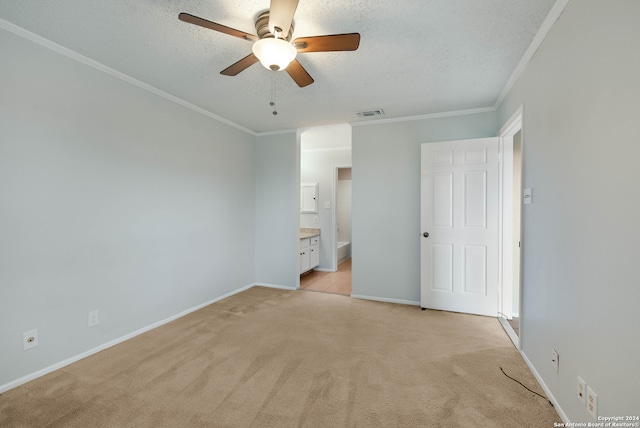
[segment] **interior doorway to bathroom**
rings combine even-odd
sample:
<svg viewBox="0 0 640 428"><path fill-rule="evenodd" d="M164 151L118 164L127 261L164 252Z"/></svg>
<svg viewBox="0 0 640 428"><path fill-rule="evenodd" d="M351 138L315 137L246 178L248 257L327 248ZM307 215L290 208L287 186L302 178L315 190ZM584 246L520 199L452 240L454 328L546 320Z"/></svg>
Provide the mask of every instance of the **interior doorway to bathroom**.
<svg viewBox="0 0 640 428"><path fill-rule="evenodd" d="M300 132L300 183L317 183L317 209L311 212L301 209L300 218L300 228L306 231L313 230L319 233L319 263L313 269L303 272L300 278L300 288L306 290L351 295L351 126L347 124L310 128Z"/></svg>

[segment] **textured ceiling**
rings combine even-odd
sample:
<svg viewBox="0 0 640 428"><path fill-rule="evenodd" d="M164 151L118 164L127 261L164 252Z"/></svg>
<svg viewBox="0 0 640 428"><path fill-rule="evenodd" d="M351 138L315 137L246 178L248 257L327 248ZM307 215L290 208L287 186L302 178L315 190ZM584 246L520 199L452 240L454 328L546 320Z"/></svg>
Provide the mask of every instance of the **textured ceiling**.
<svg viewBox="0 0 640 428"><path fill-rule="evenodd" d="M269 0L1 0L0 17L7 21L255 132L264 132L359 121L355 113L362 110L384 109L386 119L488 107L494 105L507 81L556 0L359 0L346 2L335 0L300 0L294 19L296 37L355 32L361 33L360 47L356 52L300 53L298 59L316 81L310 86L300 89L285 72L271 72L257 63L233 78L218 73L251 52L251 42L178 21L178 13L185 12L253 34L255 16L269 8ZM274 117L270 103L274 83L278 115Z"/></svg>

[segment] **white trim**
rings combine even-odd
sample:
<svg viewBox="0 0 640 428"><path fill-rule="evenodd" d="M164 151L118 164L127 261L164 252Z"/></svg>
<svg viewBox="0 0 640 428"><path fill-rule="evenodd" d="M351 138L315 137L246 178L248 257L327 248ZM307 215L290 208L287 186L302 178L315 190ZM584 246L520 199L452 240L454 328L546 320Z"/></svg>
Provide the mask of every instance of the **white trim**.
<svg viewBox="0 0 640 428"><path fill-rule="evenodd" d="M327 268L318 268L320 267L312 269L315 271L326 272L335 272L338 271L333 269Z"/></svg>
<svg viewBox="0 0 640 428"><path fill-rule="evenodd" d="M311 152L341 150L350 150L353 148L350 146L337 146L335 147L318 147L314 148L302 149L301 150L302 153Z"/></svg>
<svg viewBox="0 0 640 428"><path fill-rule="evenodd" d="M495 110L504 101L505 97L522 74L526 68L536 52L543 42L553 26L562 13L569 2L569 0L556 0L556 1L527 49L520 60L504 87L500 95L494 105Z"/></svg>
<svg viewBox="0 0 640 428"><path fill-rule="evenodd" d="M104 350L168 323L231 296L251 288L258 284L253 283L240 288L176 314L167 318L110 341L72 357L66 359L42 369L0 386L0 394L40 377ZM279 286L269 286L275 288L286 288Z"/></svg>
<svg viewBox="0 0 640 428"><path fill-rule="evenodd" d="M561 407L559 403L545 383L540 375L535 368L533 364L522 350L519 351L523 359L542 388L549 399L553 404L555 410L558 414L566 426L569 426L570 422L566 414Z"/></svg>
<svg viewBox="0 0 640 428"><path fill-rule="evenodd" d="M351 297L354 298L365 300L377 301L382 302L402 304L414 306L420 306L420 301L413 301L387 298L371 296L361 295L352 294Z"/></svg>
<svg viewBox="0 0 640 428"><path fill-rule="evenodd" d="M294 180L296 184L295 191L295 199L296 203L293 208L294 212L295 224L291 225L295 227L294 234L296 237L296 252L291 254L291 256L295 257L296 273L294 282L296 290L300 288L301 262L300 258L301 240L299 239L300 229L300 221L301 191L301 154L302 134L302 130L296 130L296 143L295 148L296 152L295 167L295 175Z"/></svg>
<svg viewBox="0 0 640 428"><path fill-rule="evenodd" d="M350 125L354 126L375 125L399 122L423 120L455 116L475 114L490 112L494 112L498 109L494 106L492 107L488 107L472 109L453 111L420 115L404 117L362 121L363 122L351 122Z"/></svg>
<svg viewBox="0 0 640 428"><path fill-rule="evenodd" d="M501 316L498 316L498 319L503 328L512 342L516 348L516 349L520 350L520 343L518 335L517 335L513 329L513 328L509 323L507 319Z"/></svg>
<svg viewBox="0 0 640 428"><path fill-rule="evenodd" d="M498 262L499 276L498 286L499 292L498 304L499 312L509 318L513 317L513 290L514 284L513 277L514 243L513 226L514 222L513 209L513 150L514 142L513 137L519 132L523 133L524 107L521 105L500 130L498 134L501 163L499 171L499 254ZM499 317L505 330L519 350L520 344L521 330L517 336L511 327ZM518 310L519 312L522 300L522 280L518 282L520 301ZM521 226L519 240L522 241L522 228ZM525 138L521 138L521 148ZM521 152L520 158L524 157Z"/></svg>
<svg viewBox="0 0 640 428"><path fill-rule="evenodd" d="M262 132L254 132L252 131L254 135L259 136L267 136L285 134L296 132L300 132L300 129L287 129L283 130L270 131Z"/></svg>
<svg viewBox="0 0 640 428"><path fill-rule="evenodd" d="M0 18L0 28L4 29L8 31L44 47L117 78L161 97L220 122L239 130L255 136L258 135L253 131L238 124L215 114L164 91L134 78L116 70L45 38Z"/></svg>
<svg viewBox="0 0 640 428"><path fill-rule="evenodd" d="M523 120L524 112L524 106L520 105L516 110L500 129L498 133L499 137L511 134L514 135L518 132L513 132L513 128L521 129Z"/></svg>
<svg viewBox="0 0 640 428"><path fill-rule="evenodd" d="M287 290L294 291L298 289L299 288L289 286L277 285L278 284L260 283L255 283L251 285L254 286L260 286L277 289Z"/></svg>

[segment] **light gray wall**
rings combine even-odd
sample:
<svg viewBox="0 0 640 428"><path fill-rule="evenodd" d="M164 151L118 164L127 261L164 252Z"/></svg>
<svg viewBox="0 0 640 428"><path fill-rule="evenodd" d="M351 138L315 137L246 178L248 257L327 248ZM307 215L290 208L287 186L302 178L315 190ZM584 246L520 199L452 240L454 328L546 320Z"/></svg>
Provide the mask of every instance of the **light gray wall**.
<svg viewBox="0 0 640 428"><path fill-rule="evenodd" d="M335 269L336 236L333 215L333 208L324 208L325 201L333 205L334 195L334 188L335 166L351 166L351 147L347 147L304 150L301 153L301 182L319 182L319 209L318 214L300 214L300 226L307 228L321 228L320 268L329 269ZM317 216L319 223L314 223L312 219ZM302 138L304 142L304 132Z"/></svg>
<svg viewBox="0 0 640 428"><path fill-rule="evenodd" d="M230 127L0 29L0 200L0 386L252 283L254 279L254 173L255 137ZM40 346L27 351L22 351L22 332L38 328ZM100 310L100 325L87 329L88 311Z"/></svg>
<svg viewBox="0 0 640 428"><path fill-rule="evenodd" d="M500 123L504 123L520 104L524 104L523 147L524 187L533 187L533 204L523 206L524 246L524 283L521 334L523 349L572 422L593 421L576 397L577 376L581 376L598 395L599 415L640 415L640 363L640 266L638 262L640 194L638 189L640 149L638 121L640 117L640 56L636 53L640 42L640 2L634 0L607 2L596 0L581 0L570 2L528 67L499 109ZM560 353L560 372L555 373L549 360L554 348Z"/></svg>
<svg viewBox="0 0 640 428"><path fill-rule="evenodd" d="M352 198L352 295L382 298L418 304L420 299L420 147L421 143L495 136L497 132L497 116L495 112L400 122L359 125L353 127Z"/></svg>
<svg viewBox="0 0 640 428"><path fill-rule="evenodd" d="M299 173L300 153L297 133L291 133L261 136L257 137L255 164L255 266L255 279L257 283L294 288L299 287Z"/></svg>

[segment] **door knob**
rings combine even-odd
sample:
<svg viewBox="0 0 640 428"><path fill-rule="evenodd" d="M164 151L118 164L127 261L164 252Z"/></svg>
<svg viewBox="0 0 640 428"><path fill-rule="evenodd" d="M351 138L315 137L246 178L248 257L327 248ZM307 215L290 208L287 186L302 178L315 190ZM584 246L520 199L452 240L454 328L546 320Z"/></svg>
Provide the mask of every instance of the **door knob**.
<svg viewBox="0 0 640 428"><path fill-rule="evenodd" d="M424 232L423 235L423 237L427 238L429 237L429 233L428 232Z"/></svg>

